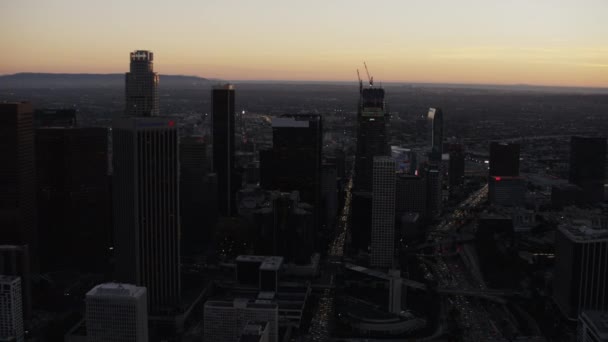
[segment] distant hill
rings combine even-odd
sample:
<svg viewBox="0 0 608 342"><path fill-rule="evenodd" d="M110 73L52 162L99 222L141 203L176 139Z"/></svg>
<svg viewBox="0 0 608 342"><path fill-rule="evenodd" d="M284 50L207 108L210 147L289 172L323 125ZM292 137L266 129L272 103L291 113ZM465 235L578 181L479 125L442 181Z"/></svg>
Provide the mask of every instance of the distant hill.
<svg viewBox="0 0 608 342"><path fill-rule="evenodd" d="M75 74L53 73L19 73L10 75L0 75L0 88L4 89L9 88L17 89L32 88L106 88L124 87L125 77L124 73L118 74ZM160 87L184 88L207 87L214 81L195 76L173 75L160 75Z"/></svg>

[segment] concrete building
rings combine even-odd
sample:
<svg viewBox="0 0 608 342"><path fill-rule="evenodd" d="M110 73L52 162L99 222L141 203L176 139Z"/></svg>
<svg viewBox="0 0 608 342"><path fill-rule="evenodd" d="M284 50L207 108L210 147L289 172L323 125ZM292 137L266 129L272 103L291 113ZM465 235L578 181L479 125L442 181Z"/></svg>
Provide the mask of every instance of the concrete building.
<svg viewBox="0 0 608 342"><path fill-rule="evenodd" d="M278 332L279 320L278 305L274 303L257 300L251 300L238 298L231 301L206 301L204 309L204 340L218 342L231 342L238 341L245 330L248 323L252 321L259 321L268 322L268 342L278 342Z"/></svg>
<svg viewBox="0 0 608 342"><path fill-rule="evenodd" d="M436 168L431 169L427 170L425 180L426 178L427 192L426 190L427 208L427 216L433 218L437 217L441 214L442 210L443 197L442 182L442 175L440 170Z"/></svg>
<svg viewBox="0 0 608 342"><path fill-rule="evenodd" d="M575 321L583 310L597 310L604 311L608 310L608 295L606 297L608 280L608 260L606 256L608 249L608 229L594 226L591 220L585 219L581 220L573 219L561 224L558 228L555 240L555 255L556 253L553 292L554 300L564 316Z"/></svg>
<svg viewBox="0 0 608 342"><path fill-rule="evenodd" d="M430 129L431 152L431 159L440 160L443 153L443 113L441 108L429 108L427 116L431 130Z"/></svg>
<svg viewBox="0 0 608 342"><path fill-rule="evenodd" d="M374 156L373 173L372 219L371 238L371 267L390 268L393 264L395 255L395 191L396 185L395 162L393 158L388 156Z"/></svg>
<svg viewBox="0 0 608 342"><path fill-rule="evenodd" d="M20 277L12 276L0 275L0 341L24 342L24 328L22 303L21 282Z"/></svg>
<svg viewBox="0 0 608 342"><path fill-rule="evenodd" d="M124 118L115 120L113 128L113 163L114 167L113 184L113 198L114 233L117 272L118 281L146 287L150 312L155 315L174 310L180 302L180 296L179 183L178 132L174 120L169 118L156 117L152 118Z"/></svg>
<svg viewBox="0 0 608 342"><path fill-rule="evenodd" d="M30 267L30 254L28 245L0 245L0 275L21 277L22 306L25 320L30 318L32 308L32 292L31 287L32 279L32 275Z"/></svg>
<svg viewBox="0 0 608 342"><path fill-rule="evenodd" d="M125 116L140 117L159 116L159 98L158 93L159 77L157 73L153 71L153 62L154 56L151 51L141 50L130 52L130 71L125 74L125 89L126 93L125 112Z"/></svg>
<svg viewBox="0 0 608 342"><path fill-rule="evenodd" d="M95 286L86 295L86 311L85 315L87 335L87 342L105 342L109 341L122 342L148 342L147 292L145 287L138 287L130 284L106 283Z"/></svg>

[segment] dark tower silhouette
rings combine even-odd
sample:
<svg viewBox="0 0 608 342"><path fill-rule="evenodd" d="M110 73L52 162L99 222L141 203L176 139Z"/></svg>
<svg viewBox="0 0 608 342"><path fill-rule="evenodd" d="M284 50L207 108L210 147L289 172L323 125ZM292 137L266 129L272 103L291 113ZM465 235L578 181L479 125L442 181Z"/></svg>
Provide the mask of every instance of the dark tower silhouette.
<svg viewBox="0 0 608 342"><path fill-rule="evenodd" d="M234 184L235 129L235 89L233 85L228 84L215 87L212 91L213 147L213 167L218 179L218 205L220 214L224 216L230 216L236 212L234 195L240 187L240 184Z"/></svg>
<svg viewBox="0 0 608 342"><path fill-rule="evenodd" d="M111 207L108 150L108 129L99 127L73 128L55 127L51 128L37 128L36 133L36 159L38 198L38 212L41 242L39 251L43 256L40 262L43 271L63 269L76 269L84 272L99 271L106 271L108 267L108 249L111 245Z"/></svg>
<svg viewBox="0 0 608 342"><path fill-rule="evenodd" d="M519 176L520 144L508 143L491 142L490 147L489 175L492 177L515 177Z"/></svg>
<svg viewBox="0 0 608 342"><path fill-rule="evenodd" d="M581 137L572 136L570 146L570 162L569 179L570 183L577 185L583 190L584 198L584 202L598 202L603 201L604 191L606 156L606 138Z"/></svg>
<svg viewBox="0 0 608 342"><path fill-rule="evenodd" d="M31 104L24 102L20 103L0 103L0 155L3 159L0 163L0 244L28 244L31 252L37 251L38 244L36 224L36 180L33 112ZM32 267L37 265L36 258L32 256Z"/></svg>

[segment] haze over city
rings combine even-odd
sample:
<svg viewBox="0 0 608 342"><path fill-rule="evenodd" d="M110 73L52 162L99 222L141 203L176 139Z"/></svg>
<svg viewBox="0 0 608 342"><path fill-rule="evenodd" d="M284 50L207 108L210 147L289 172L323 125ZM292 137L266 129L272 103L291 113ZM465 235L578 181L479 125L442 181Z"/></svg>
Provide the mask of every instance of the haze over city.
<svg viewBox="0 0 608 342"><path fill-rule="evenodd" d="M604 17L608 10L608 2L600 0L483 1L479 0L451 1L382 1L337 0L287 1L271 0L249 1L156 1L4 0L0 5L0 44L4 47L0 59L0 74L25 72L76 73L115 73L124 70L125 52L138 48L154 50L156 54L156 70L162 74L181 74L231 80L284 80L353 81L356 66L364 59L373 69L376 77L386 82L470 83L479 84L522 84L591 87L608 87L608 25Z"/></svg>

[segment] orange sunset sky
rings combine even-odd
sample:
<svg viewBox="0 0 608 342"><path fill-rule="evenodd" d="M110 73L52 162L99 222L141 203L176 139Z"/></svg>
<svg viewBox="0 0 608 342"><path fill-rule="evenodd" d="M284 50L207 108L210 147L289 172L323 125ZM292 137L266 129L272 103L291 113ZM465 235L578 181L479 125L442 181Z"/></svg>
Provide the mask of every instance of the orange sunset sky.
<svg viewBox="0 0 608 342"><path fill-rule="evenodd" d="M426 82L546 85L608 87L608 0L514 0L506 1L484 0L438 0L434 1L400 0L282 0L146 0L0 0L0 74L24 72L89 73L118 73L127 71L129 52L140 48L155 52L155 70L163 74L183 74L232 80L298 80L351 81L356 79L355 70L366 60L377 80L385 82Z"/></svg>

